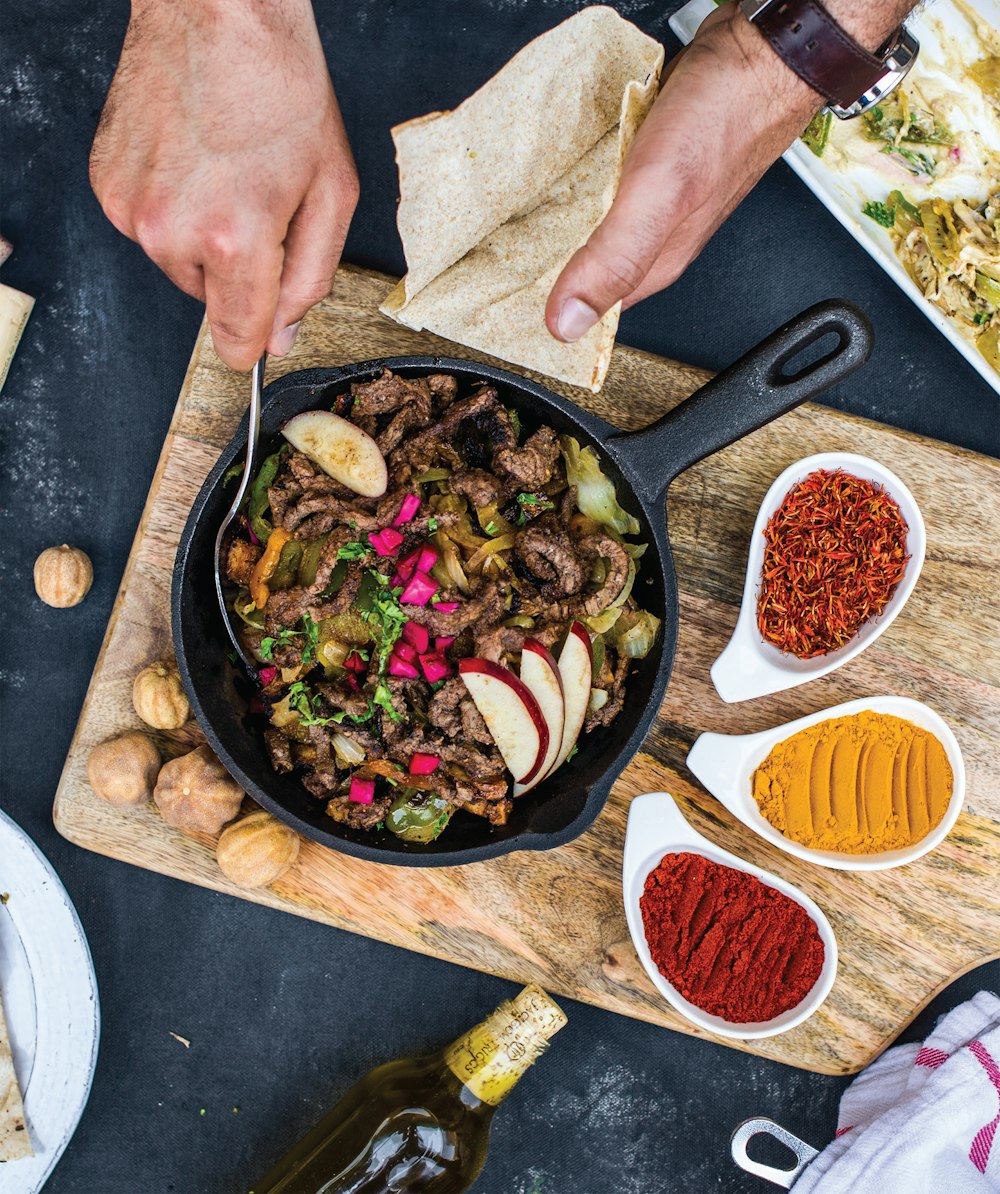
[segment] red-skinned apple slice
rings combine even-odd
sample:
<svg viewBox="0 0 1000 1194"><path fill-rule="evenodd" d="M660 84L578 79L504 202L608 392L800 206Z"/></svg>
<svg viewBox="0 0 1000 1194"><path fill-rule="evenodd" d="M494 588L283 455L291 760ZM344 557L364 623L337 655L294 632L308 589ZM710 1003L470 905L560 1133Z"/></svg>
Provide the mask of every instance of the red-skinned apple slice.
<svg viewBox="0 0 1000 1194"><path fill-rule="evenodd" d="M523 642L520 667L520 677L536 700L549 729L549 744L542 764L534 778L526 783L515 783L513 790L514 798L530 790L548 775L560 749L564 730L565 710L562 686L558 665L548 648L532 637Z"/></svg>
<svg viewBox="0 0 1000 1194"><path fill-rule="evenodd" d="M539 773L549 749L549 733L547 724L536 699L523 681L509 669L490 660L473 657L462 659L459 664L459 672L507 766L518 783L527 784Z"/></svg>
<svg viewBox="0 0 1000 1194"><path fill-rule="evenodd" d="M559 656L558 667L562 683L565 712L562 740L549 774L562 765L572 750L582 730L591 694L592 684L592 647L589 633L582 623L574 621Z"/></svg>
<svg viewBox="0 0 1000 1194"><path fill-rule="evenodd" d="M388 479L386 462L376 442L355 424L329 411L315 410L301 413L288 421L281 430L287 440L327 474L356 493L368 497L380 497L386 492Z"/></svg>

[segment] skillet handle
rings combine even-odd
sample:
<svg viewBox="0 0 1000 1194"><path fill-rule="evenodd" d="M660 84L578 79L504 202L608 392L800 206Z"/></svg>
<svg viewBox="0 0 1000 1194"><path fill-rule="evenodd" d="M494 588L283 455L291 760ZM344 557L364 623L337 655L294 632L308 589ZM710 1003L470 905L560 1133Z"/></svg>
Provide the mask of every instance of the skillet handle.
<svg viewBox="0 0 1000 1194"><path fill-rule="evenodd" d="M652 425L639 431L615 434L606 440L606 447L645 502L663 504L669 484L681 471L758 429L852 374L868 360L873 346L873 330L867 317L857 306L845 300L825 300L797 315ZM837 345L819 359L789 375L783 371L791 359L831 332L838 337Z"/></svg>

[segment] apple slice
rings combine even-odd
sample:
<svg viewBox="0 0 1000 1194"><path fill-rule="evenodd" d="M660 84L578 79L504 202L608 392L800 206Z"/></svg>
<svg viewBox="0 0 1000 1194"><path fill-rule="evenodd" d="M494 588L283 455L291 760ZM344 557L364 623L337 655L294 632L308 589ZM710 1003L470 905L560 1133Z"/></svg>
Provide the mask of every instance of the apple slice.
<svg viewBox="0 0 1000 1194"><path fill-rule="evenodd" d="M549 749L549 729L537 701L524 682L509 669L490 660L472 657L460 660L459 672L505 763L517 782L528 783L539 773Z"/></svg>
<svg viewBox="0 0 1000 1194"><path fill-rule="evenodd" d="M285 438L328 475L361 496L378 497L385 493L388 481L386 462L376 442L358 426L330 411L316 410L301 413L288 421L281 430Z"/></svg>
<svg viewBox="0 0 1000 1194"><path fill-rule="evenodd" d="M565 710L561 679L557 663L548 648L534 638L527 638L523 643L520 668L520 677L537 701L549 731L549 745L539 771L530 782L514 784L513 795L517 797L530 790L548 775L561 747L565 718Z"/></svg>
<svg viewBox="0 0 1000 1194"><path fill-rule="evenodd" d="M591 695L593 662L591 640L587 628L578 621L574 621L559 656L558 667L562 683L565 711L564 726L560 745L550 769L549 774L558 769L570 754L582 730Z"/></svg>

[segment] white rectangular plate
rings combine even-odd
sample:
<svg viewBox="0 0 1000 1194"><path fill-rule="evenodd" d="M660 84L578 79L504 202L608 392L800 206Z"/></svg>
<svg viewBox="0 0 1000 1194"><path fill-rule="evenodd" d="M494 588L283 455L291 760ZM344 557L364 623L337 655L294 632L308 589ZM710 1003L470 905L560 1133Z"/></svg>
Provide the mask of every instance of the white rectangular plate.
<svg viewBox="0 0 1000 1194"><path fill-rule="evenodd" d="M785 161L842 225L909 297L995 391L1000 392L1000 375L988 363L973 343L967 340L952 319L925 298L899 261L887 230L862 215L861 207L867 200L884 200L889 191L897 184L869 169L854 166L843 170L830 168L799 140L782 155ZM910 18L908 25L919 40L923 61L936 62L942 57L939 28L956 37L966 33L969 25L952 0L937 0ZM701 23L716 7L714 0L691 0L670 17L669 24L676 36L686 45L691 41ZM1000 0L968 0L968 7L994 27L1000 28ZM945 197L950 197L951 187L941 187ZM970 62L981 56L973 51Z"/></svg>

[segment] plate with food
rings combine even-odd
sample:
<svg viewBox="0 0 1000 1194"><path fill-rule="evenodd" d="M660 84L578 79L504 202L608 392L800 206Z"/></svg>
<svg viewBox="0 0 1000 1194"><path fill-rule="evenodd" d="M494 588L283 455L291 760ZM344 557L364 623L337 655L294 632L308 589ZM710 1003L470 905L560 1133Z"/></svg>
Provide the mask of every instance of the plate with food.
<svg viewBox="0 0 1000 1194"><path fill-rule="evenodd" d="M229 609L242 624L242 645L258 664L252 676L234 661L214 590L214 542L246 450L246 422L220 458L196 501L182 537L174 573L172 623L178 664L196 717L221 760L249 795L305 835L359 857L410 865L452 865L526 848L552 848L578 835L599 814L615 779L640 744L666 690L676 637L677 597L664 516L666 489L680 471L841 380L866 361L872 344L866 319L849 304L828 301L799 315L647 430L625 434L532 381L501 369L451 358L396 358L286 375L267 388L259 454L242 519L224 547ZM796 371L794 357L832 332L837 347Z"/></svg>
<svg viewBox="0 0 1000 1194"><path fill-rule="evenodd" d="M1000 2L993 0L943 0L912 15L906 23L921 43L917 60L900 87L862 116L842 122L823 111L783 157L790 167L993 388L1000 391ZM671 29L686 44L714 6L713 0L693 0L670 18Z"/></svg>
<svg viewBox="0 0 1000 1194"><path fill-rule="evenodd" d="M0 811L0 1097L0 1184L6 1194L38 1194L72 1137L87 1101L96 1064L99 1036L99 1003L93 964L81 924L63 885L47 860L17 824Z"/></svg>

